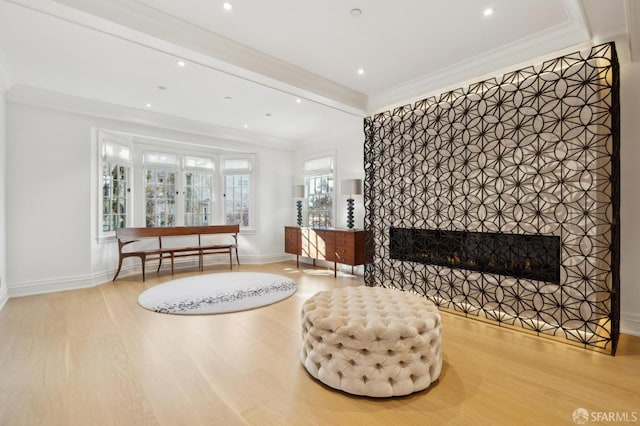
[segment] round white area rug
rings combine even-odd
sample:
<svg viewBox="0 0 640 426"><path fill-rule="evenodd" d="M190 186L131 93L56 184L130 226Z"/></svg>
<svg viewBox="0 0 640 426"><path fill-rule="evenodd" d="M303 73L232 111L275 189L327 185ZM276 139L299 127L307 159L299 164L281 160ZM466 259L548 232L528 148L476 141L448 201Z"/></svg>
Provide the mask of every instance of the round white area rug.
<svg viewBox="0 0 640 426"><path fill-rule="evenodd" d="M138 297L138 302L142 307L157 312L175 314L215 314L245 310L267 305L283 300L295 293L297 289L296 282L285 276L267 273L241 272L230 272L193 276L174 280L149 288Z"/></svg>

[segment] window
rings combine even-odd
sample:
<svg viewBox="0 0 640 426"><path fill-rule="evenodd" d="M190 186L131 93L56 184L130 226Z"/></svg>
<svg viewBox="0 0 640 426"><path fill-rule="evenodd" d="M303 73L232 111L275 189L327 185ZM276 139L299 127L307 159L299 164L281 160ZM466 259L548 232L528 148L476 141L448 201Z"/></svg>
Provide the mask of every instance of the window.
<svg viewBox="0 0 640 426"><path fill-rule="evenodd" d="M96 197L96 233L99 241L113 238L118 228L133 227L205 226L215 224L239 224L244 231L254 228L254 178L256 159L254 154L240 154L222 155L217 149L148 138L103 130L97 130L95 179ZM216 197L216 193L224 193L224 197Z"/></svg>
<svg viewBox="0 0 640 426"><path fill-rule="evenodd" d="M184 225L191 226L209 225L211 221L211 216L212 212L211 207L213 171L214 165L212 159L193 157L185 157L184 164Z"/></svg>
<svg viewBox="0 0 640 426"><path fill-rule="evenodd" d="M100 214L99 235L103 237L113 235L116 229L126 227L130 222L130 199L131 177L131 149L126 146L116 143L100 134L101 170L101 182L99 208Z"/></svg>
<svg viewBox="0 0 640 426"><path fill-rule="evenodd" d="M308 160L304 162L305 182L308 206L308 218L307 222L309 226L318 227L329 227L333 226L333 205L334 191L333 156L329 156Z"/></svg>
<svg viewBox="0 0 640 426"><path fill-rule="evenodd" d="M145 206L145 227L167 227L176 225L176 214L177 210L176 201L177 190L176 179L178 164L178 160L177 155L156 153L145 153L143 157L143 161L145 165L144 174Z"/></svg>
<svg viewBox="0 0 640 426"><path fill-rule="evenodd" d="M247 228L252 225L252 211L251 207L252 201L251 191L252 161L243 157L242 159L223 159L224 188L224 202L225 224L238 224L242 227Z"/></svg>

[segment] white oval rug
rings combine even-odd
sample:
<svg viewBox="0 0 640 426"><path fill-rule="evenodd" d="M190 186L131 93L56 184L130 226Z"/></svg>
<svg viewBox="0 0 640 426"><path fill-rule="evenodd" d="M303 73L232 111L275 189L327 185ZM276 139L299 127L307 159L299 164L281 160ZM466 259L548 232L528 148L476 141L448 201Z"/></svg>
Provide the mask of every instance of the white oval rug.
<svg viewBox="0 0 640 426"><path fill-rule="evenodd" d="M296 282L285 276L267 273L241 272L228 272L193 276L174 280L146 289L138 298L138 302L142 307L156 312L176 314L211 314L231 312L250 309L271 304L283 300L295 293L297 289Z"/></svg>

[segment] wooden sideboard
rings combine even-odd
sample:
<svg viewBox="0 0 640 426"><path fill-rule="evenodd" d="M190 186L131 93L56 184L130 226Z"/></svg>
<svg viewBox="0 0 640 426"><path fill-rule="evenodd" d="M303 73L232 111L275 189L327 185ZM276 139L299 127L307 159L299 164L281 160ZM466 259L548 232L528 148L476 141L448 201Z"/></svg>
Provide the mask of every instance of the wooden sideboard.
<svg viewBox="0 0 640 426"><path fill-rule="evenodd" d="M296 254L296 264L299 268L299 256L310 258L314 260L322 260L334 262L334 276L337 276L337 263L344 264L353 266L365 264L364 230L358 230L337 229L329 228L285 227L285 253Z"/></svg>

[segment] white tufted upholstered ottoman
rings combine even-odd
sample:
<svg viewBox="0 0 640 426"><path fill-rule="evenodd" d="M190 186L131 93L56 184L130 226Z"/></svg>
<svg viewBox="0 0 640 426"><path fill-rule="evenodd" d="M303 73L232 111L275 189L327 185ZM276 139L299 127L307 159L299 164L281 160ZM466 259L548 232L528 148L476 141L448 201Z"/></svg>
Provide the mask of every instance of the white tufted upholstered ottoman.
<svg viewBox="0 0 640 426"><path fill-rule="evenodd" d="M425 389L439 377L442 365L441 342L441 318L437 307L425 298L415 294L393 289L360 286L319 292L304 302L302 309L302 341L301 360L306 370L314 377L329 386L353 394L376 397L385 397L405 395Z"/></svg>

